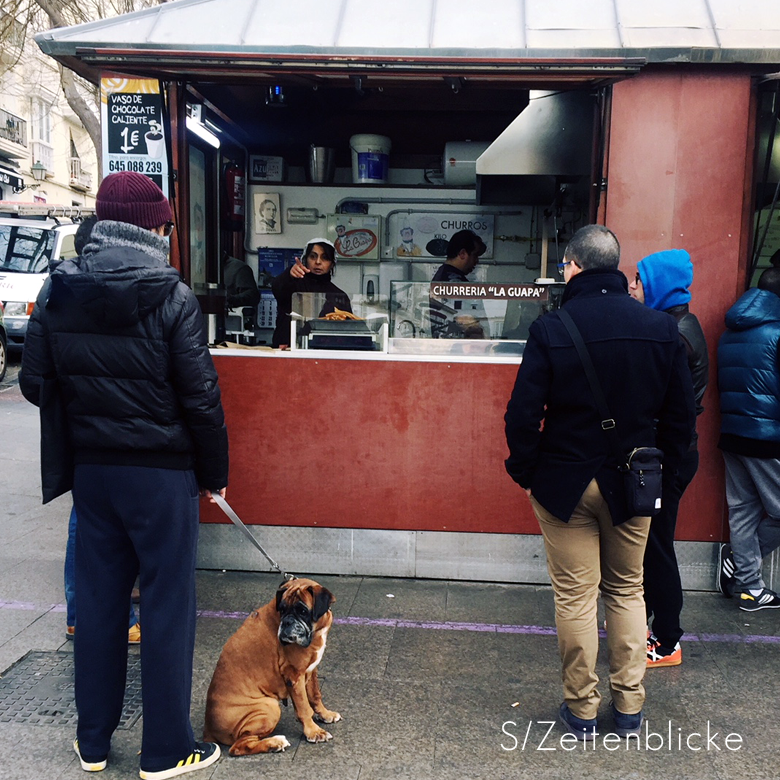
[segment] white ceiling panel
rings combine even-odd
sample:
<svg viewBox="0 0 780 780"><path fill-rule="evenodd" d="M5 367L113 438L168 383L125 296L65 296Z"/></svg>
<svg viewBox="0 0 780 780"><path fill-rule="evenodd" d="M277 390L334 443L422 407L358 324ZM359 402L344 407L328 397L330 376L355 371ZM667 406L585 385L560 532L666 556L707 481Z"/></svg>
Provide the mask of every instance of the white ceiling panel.
<svg viewBox="0 0 780 780"><path fill-rule="evenodd" d="M183 23L181 14L177 12L176 4L163 5L157 24L151 29L149 43L200 43L207 39L220 46L234 45L254 9L255 2L244 0L204 0L187 6L186 23Z"/></svg>
<svg viewBox="0 0 780 780"><path fill-rule="evenodd" d="M292 47L296 46L331 47L337 45L340 3L324 3L320 0L285 0L283 6L275 0L253 0L254 10L247 20L246 27L241 30L242 43L253 46L271 46ZM211 0L216 4L226 0Z"/></svg>
<svg viewBox="0 0 780 780"><path fill-rule="evenodd" d="M526 47L525 22L523 15L523 3L518 0L480 0L476 3L471 0L437 0L434 30L431 46L436 48L522 49Z"/></svg>
<svg viewBox="0 0 780 780"><path fill-rule="evenodd" d="M711 29L711 22L706 0L652 0L652 2L639 2L635 0L615 0L619 22L624 27L661 30L678 28L705 29Z"/></svg>
<svg viewBox="0 0 780 780"><path fill-rule="evenodd" d="M546 2L542 0L528 0L526 7L526 24L529 29L538 30L589 30L616 29L616 19L614 7L612 0L559 0L552 2Z"/></svg>
<svg viewBox="0 0 780 780"><path fill-rule="evenodd" d="M623 28L623 35L624 46L628 48L646 49L663 48L716 47L716 41L712 28L705 29L687 28Z"/></svg>
<svg viewBox="0 0 780 780"><path fill-rule="evenodd" d="M346 0L340 32L338 38L337 45L342 47L425 48L429 47L433 0L393 0L383 3L360 0Z"/></svg>
<svg viewBox="0 0 780 780"><path fill-rule="evenodd" d="M607 49L612 50L621 48L618 33L614 27L610 29L592 29L584 30L580 29L538 30L528 30L528 44L531 49L550 49L557 52L568 49L572 50L571 57L578 57L576 49Z"/></svg>
<svg viewBox="0 0 780 780"><path fill-rule="evenodd" d="M756 32L780 30L780 2L776 0L708 0L718 31L752 30ZM777 39L774 47L778 46Z"/></svg>

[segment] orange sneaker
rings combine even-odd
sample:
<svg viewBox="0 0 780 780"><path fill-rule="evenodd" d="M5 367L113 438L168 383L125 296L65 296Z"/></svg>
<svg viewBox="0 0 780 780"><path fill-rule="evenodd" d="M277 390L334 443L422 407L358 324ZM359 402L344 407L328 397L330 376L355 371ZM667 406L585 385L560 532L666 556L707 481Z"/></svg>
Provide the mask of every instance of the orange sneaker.
<svg viewBox="0 0 780 780"><path fill-rule="evenodd" d="M75 636L75 626L67 626L66 629L66 638L70 640L73 640Z"/></svg>
<svg viewBox="0 0 780 780"><path fill-rule="evenodd" d="M677 666L682 663L682 650L679 642L675 645L674 649L670 650L662 645L656 637L652 634L648 637L647 644L647 668Z"/></svg>

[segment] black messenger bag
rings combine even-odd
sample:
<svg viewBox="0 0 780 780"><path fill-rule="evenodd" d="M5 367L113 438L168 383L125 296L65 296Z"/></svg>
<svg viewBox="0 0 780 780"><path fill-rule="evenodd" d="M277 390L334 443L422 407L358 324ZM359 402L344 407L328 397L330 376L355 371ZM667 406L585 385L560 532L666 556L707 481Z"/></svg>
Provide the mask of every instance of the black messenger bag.
<svg viewBox="0 0 780 780"><path fill-rule="evenodd" d="M653 516L659 513L661 509L662 477L662 466L663 452L657 448L649 447L638 447L628 454L626 464L627 468L623 473L626 502L629 509L634 516Z"/></svg>
<svg viewBox="0 0 780 780"><path fill-rule="evenodd" d="M662 503L662 469L663 451L654 447L638 447L627 454L622 452L617 434L615 420L611 417L609 409L591 359L578 328L568 313L563 309L558 309L558 315L571 336L580 358L602 419L601 426L607 436L623 477L626 506L631 516L655 516L660 512Z"/></svg>

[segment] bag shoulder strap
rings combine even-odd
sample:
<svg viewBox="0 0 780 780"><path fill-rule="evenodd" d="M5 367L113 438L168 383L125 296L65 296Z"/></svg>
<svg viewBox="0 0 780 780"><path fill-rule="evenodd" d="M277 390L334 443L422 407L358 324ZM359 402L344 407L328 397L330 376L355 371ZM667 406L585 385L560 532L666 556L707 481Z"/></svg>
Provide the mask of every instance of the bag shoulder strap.
<svg viewBox="0 0 780 780"><path fill-rule="evenodd" d="M583 367L594 397L601 419L600 426L607 436L614 454L619 464L624 464L626 460L625 455L621 449L616 429L616 423L610 413L609 408L591 358L580 332L572 318L562 307L557 313L571 337Z"/></svg>

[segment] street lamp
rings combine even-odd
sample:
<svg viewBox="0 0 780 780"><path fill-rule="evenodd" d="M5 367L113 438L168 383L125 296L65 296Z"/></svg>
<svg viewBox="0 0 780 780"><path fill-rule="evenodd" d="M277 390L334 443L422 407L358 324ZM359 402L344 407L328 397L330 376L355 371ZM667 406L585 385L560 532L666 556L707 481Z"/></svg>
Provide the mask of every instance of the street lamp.
<svg viewBox="0 0 780 780"><path fill-rule="evenodd" d="M31 166L31 172L35 180L39 182L45 179L47 170L45 166L38 160Z"/></svg>
<svg viewBox="0 0 780 780"><path fill-rule="evenodd" d="M40 183L46 178L47 168L39 161L37 160L31 167L31 174L37 183L28 185L27 183L19 187L14 187L14 194L20 194L29 189L36 189L40 187Z"/></svg>

